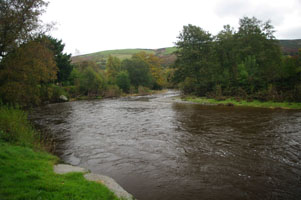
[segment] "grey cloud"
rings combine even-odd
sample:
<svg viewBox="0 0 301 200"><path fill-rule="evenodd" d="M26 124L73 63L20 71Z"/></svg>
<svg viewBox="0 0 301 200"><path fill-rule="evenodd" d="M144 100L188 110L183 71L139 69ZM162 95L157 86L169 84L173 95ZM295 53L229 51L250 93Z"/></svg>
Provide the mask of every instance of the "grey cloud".
<svg viewBox="0 0 301 200"><path fill-rule="evenodd" d="M282 39L301 39L301 24L300 26L294 27L277 33L276 32L277 38Z"/></svg>
<svg viewBox="0 0 301 200"><path fill-rule="evenodd" d="M241 18L245 16L251 17L255 17L259 19L264 21L269 20L271 20L273 25L279 25L283 23L285 14L286 13L291 11L287 9L282 7L270 6L269 5L264 3L264 2L259 4L255 6L251 4L251 1L233 0L228 0L226 1L220 1L217 5L215 9L215 11L219 17L232 17Z"/></svg>

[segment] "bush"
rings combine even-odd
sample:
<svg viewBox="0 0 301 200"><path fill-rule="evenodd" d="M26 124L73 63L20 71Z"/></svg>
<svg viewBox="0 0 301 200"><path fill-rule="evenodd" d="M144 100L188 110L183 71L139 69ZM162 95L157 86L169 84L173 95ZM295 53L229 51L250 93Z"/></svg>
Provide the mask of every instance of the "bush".
<svg viewBox="0 0 301 200"><path fill-rule="evenodd" d="M8 106L1 105L0 108L0 139L11 143L18 144L24 146L31 146L36 145L38 144L39 136L30 123L27 118L27 113L17 108L15 108Z"/></svg>
<svg viewBox="0 0 301 200"><path fill-rule="evenodd" d="M180 90L185 94L195 94L195 88L197 84L196 85L196 80L190 77L186 77L184 82L181 82L179 85Z"/></svg>
<svg viewBox="0 0 301 200"><path fill-rule="evenodd" d="M138 89L138 94L141 95L146 95L150 93L150 92L149 88L141 86L139 86Z"/></svg>
<svg viewBox="0 0 301 200"><path fill-rule="evenodd" d="M68 94L63 87L53 84L49 84L51 85L45 85L41 87L41 96L44 102L46 101L55 102L60 102L60 96L63 95L67 97L69 96Z"/></svg>
<svg viewBox="0 0 301 200"><path fill-rule="evenodd" d="M109 98L114 97L118 97L120 96L122 92L118 86L116 85L110 85L106 88L105 92L104 97Z"/></svg>
<svg viewBox="0 0 301 200"><path fill-rule="evenodd" d="M116 78L116 82L119 87L120 88L121 88L123 92L128 93L130 89L130 79L127 71L123 71L119 73Z"/></svg>

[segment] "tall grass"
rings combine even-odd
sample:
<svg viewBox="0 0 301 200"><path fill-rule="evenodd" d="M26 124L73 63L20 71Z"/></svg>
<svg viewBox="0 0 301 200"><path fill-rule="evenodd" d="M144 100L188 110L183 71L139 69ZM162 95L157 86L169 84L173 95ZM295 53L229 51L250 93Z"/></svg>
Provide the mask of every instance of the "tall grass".
<svg viewBox="0 0 301 200"><path fill-rule="evenodd" d="M17 107L15 107L4 105L0 105L0 139L6 142L7 142L23 146L33 147L37 147L40 146L39 141L40 137L38 133L34 130L33 126L29 122L27 113Z"/></svg>

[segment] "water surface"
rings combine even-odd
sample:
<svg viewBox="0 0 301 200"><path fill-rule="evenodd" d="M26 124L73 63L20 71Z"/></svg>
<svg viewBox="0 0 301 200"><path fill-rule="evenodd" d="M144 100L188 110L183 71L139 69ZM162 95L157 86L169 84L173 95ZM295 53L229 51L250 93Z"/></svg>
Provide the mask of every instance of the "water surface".
<svg viewBox="0 0 301 200"><path fill-rule="evenodd" d="M88 168L93 172L107 175L112 177L129 192L140 200L152 200L161 199L165 200L234 199L301 199L301 111L213 106L205 106L196 104L182 103L172 100L177 92L170 91L165 94L117 99L81 101L49 105L35 109L31 116L36 123L53 134L57 143L56 152L64 162Z"/></svg>

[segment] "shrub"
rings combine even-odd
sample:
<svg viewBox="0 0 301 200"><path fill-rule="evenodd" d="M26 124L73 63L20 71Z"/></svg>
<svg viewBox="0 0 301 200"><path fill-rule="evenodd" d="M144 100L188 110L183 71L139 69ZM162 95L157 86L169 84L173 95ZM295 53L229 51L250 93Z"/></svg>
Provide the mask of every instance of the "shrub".
<svg viewBox="0 0 301 200"><path fill-rule="evenodd" d="M30 123L27 118L27 113L17 108L15 108L8 106L1 105L0 108L0 139L5 141L8 142L17 144L25 146L31 146L39 144L37 142L39 138L39 136Z"/></svg>
<svg viewBox="0 0 301 200"><path fill-rule="evenodd" d="M106 88L104 96L105 97L109 98L114 97L119 97L121 94L122 93L120 89L117 85L110 85Z"/></svg>
<svg viewBox="0 0 301 200"><path fill-rule="evenodd" d="M149 94L150 91L149 88L141 86L139 86L138 89L138 94L141 95L145 95Z"/></svg>
<svg viewBox="0 0 301 200"><path fill-rule="evenodd" d="M128 93L130 89L130 79L127 71L123 71L119 73L116 78L116 82L119 87L120 88L121 88L123 92Z"/></svg>

